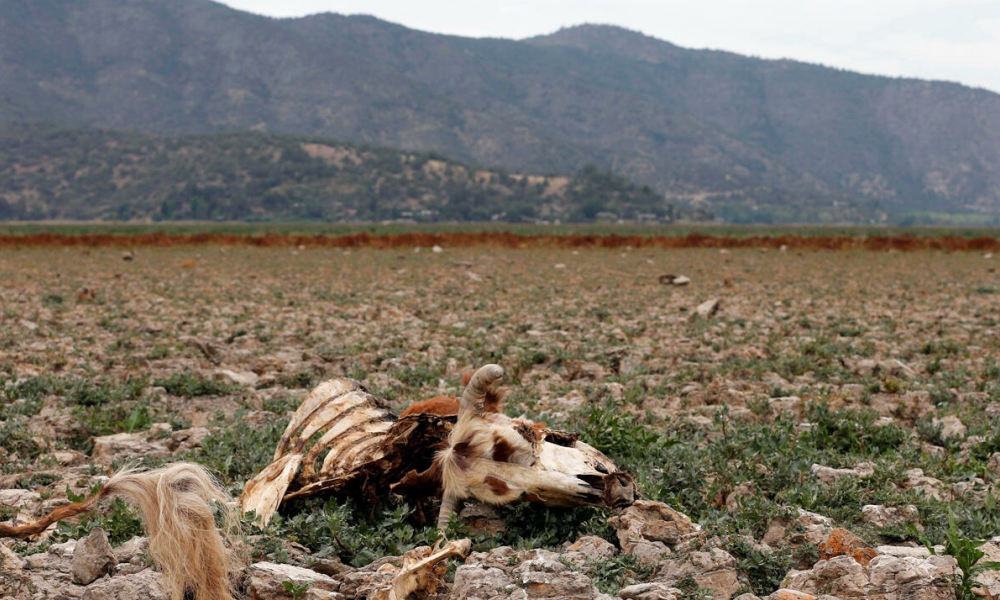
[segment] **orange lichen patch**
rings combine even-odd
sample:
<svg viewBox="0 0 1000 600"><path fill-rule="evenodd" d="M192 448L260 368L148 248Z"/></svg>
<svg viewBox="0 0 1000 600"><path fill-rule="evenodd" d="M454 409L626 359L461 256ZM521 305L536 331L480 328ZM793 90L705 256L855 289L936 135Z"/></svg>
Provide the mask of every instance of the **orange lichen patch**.
<svg viewBox="0 0 1000 600"><path fill-rule="evenodd" d="M830 534L827 540L818 546L820 560L828 560L834 557L844 555L850 556L862 566L866 566L877 554L875 550L869 547L859 538L848 530L836 527Z"/></svg>

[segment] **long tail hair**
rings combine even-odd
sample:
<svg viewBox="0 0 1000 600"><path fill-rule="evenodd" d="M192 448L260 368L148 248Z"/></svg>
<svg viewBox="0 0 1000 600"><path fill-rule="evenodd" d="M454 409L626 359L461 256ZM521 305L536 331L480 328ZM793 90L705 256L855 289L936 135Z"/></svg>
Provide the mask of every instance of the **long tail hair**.
<svg viewBox="0 0 1000 600"><path fill-rule="evenodd" d="M0 524L0 537L24 538L40 533L53 523L91 510L103 500L120 496L136 505L141 513L149 540L149 553L161 568L172 600L183 600L186 591L198 600L233 600L232 576L240 566L235 554L225 543L234 536L239 525L238 512L232 504L232 500L207 470L191 463L176 463L156 470L142 471L126 468L109 479L98 494L86 500L58 508L38 521L17 527ZM223 528L221 532L217 527L213 506L223 511Z"/></svg>

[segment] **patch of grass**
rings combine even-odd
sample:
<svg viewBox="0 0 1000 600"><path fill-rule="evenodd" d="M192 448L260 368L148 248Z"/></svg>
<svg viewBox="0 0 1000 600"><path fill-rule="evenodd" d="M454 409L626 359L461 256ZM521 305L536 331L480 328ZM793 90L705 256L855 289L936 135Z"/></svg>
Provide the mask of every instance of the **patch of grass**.
<svg viewBox="0 0 1000 600"><path fill-rule="evenodd" d="M737 568L748 578L748 585L740 592L749 592L761 597L768 595L781 587L781 583L788 572L795 567L795 562L791 548L770 549L757 546L745 537L731 537L726 540L724 547L737 561Z"/></svg>
<svg viewBox="0 0 1000 600"><path fill-rule="evenodd" d="M319 378L316 373L308 370L303 370L292 373L282 373L278 375L276 382L283 387L296 389L311 388L317 382Z"/></svg>
<svg viewBox="0 0 1000 600"><path fill-rule="evenodd" d="M300 543L309 549L315 558L336 556L347 565L363 566L382 556L398 556L420 545L433 545L439 537L435 527L415 527L409 523L413 510L404 503L393 507L386 505L360 510L351 503L332 499L324 500L315 498L296 503L294 514L290 515L285 511L275 516L261 533L271 540L269 558L282 559L281 541Z"/></svg>
<svg viewBox="0 0 1000 600"><path fill-rule="evenodd" d="M236 393L240 391L240 387L216 380L203 378L189 371L175 373L167 378L155 379L152 385L165 388L169 394L189 398L198 396L225 395Z"/></svg>
<svg viewBox="0 0 1000 600"><path fill-rule="evenodd" d="M9 417L4 421L0 421L0 447L4 448L8 453L15 454L23 460L32 460L41 455L45 448L36 441L35 437L27 430L27 423L24 417ZM9 466L14 467L11 463Z"/></svg>
<svg viewBox="0 0 1000 600"><path fill-rule="evenodd" d="M105 531L112 546L117 546L127 541L133 537L145 535L139 511L121 499L117 497L108 508L89 513L90 517L76 524L72 524L64 521L58 523L57 528L53 535L54 539L61 543L73 539L79 539L88 535L95 527L99 527Z"/></svg>
<svg viewBox="0 0 1000 600"><path fill-rule="evenodd" d="M32 490L38 487L48 486L61 480L61 477L52 473L35 473L33 474L22 478L18 480L18 486L24 489Z"/></svg>
<svg viewBox="0 0 1000 600"><path fill-rule="evenodd" d="M655 568L651 566L641 566L632 555L622 553L612 558L604 561L591 561L584 568L584 572L590 577L594 584L603 594L616 595L621 588L649 579Z"/></svg>
<svg viewBox="0 0 1000 600"><path fill-rule="evenodd" d="M241 486L271 462L275 448L289 421L283 419L267 423L258 429L242 420L243 412L237 411L230 426L221 428L203 441L200 449L186 457L211 468L225 484Z"/></svg>
<svg viewBox="0 0 1000 600"><path fill-rule="evenodd" d="M69 401L81 407L98 407L132 401L140 398L144 389L149 385L148 377L128 377L122 381L103 380L91 381L81 379L75 380L67 391L66 396Z"/></svg>

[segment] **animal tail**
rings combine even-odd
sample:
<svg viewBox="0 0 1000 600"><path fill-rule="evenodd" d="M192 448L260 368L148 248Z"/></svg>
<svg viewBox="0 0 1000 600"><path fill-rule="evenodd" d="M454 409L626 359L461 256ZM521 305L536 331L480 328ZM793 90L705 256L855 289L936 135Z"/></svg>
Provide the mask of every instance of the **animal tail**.
<svg viewBox="0 0 1000 600"><path fill-rule="evenodd" d="M0 525L0 537L24 538L40 533L54 523L91 510L103 500L119 496L134 504L141 513L149 541L149 553L161 568L172 600L182 600L186 592L198 600L233 600L232 575L239 567L237 559L226 543L234 534L239 522L238 514L230 498L205 468L189 463L176 463L159 469L147 471L124 469L110 478L98 494L84 501L57 508L48 515L32 523L20 526ZM213 505L223 511L223 531L217 529Z"/></svg>

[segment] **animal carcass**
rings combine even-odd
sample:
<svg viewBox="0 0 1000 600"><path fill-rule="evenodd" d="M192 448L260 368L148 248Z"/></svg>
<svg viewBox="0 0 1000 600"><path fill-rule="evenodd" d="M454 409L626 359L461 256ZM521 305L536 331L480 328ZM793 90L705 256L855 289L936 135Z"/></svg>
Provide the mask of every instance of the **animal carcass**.
<svg viewBox="0 0 1000 600"><path fill-rule="evenodd" d="M340 378L324 382L314 389L296 412L279 443L272 463L247 484L239 502L244 511L254 511L266 523L284 499L343 489L375 498L390 491L411 495L443 495L437 524L443 529L459 501L468 497L492 504L510 503L522 497L551 506L593 505L612 508L630 505L638 496L632 477L618 470L609 458L579 439L579 435L547 429L543 424L507 417L500 410L499 386L504 370L498 365L485 365L473 375L459 401L455 416L417 412L397 418L384 402L368 393L356 380Z"/></svg>

